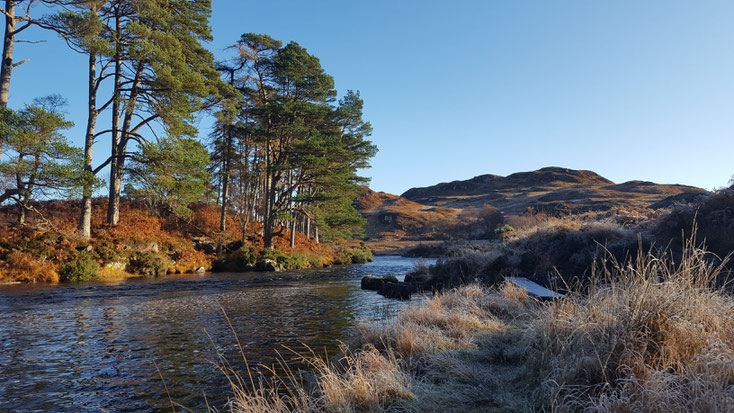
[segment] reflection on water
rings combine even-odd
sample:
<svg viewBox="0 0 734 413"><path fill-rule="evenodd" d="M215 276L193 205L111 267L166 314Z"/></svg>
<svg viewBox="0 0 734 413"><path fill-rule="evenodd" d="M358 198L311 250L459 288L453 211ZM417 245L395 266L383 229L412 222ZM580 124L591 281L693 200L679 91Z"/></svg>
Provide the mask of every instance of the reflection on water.
<svg viewBox="0 0 734 413"><path fill-rule="evenodd" d="M337 340L347 338L357 319L378 316L407 304L359 289L359 280L366 274L404 274L412 268L415 260L397 257L377 257L374 263L336 268L279 273L223 274L179 277L146 281L130 281L119 284L89 284L74 286L0 286L0 411L151 411L168 409L168 397L155 367L156 361L174 400L197 411L205 407L205 397L211 407L221 408L229 395L226 380L215 366L218 351L236 368L244 368L236 340L222 313L224 308L231 321L251 366L274 363L276 352L284 345L298 349L304 345L334 354L338 346Z"/></svg>

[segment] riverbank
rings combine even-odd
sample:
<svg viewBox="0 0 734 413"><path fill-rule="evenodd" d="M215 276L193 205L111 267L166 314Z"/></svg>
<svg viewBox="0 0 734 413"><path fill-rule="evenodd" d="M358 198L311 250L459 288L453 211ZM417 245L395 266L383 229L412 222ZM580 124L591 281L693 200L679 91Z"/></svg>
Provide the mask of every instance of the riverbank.
<svg viewBox="0 0 734 413"><path fill-rule="evenodd" d="M414 265L417 260L398 257L376 257L371 263L275 273L271 272L185 274L111 282L48 284L28 284L0 286L0 381L0 411L170 411L168 396L191 411L202 412L209 406L227 412L225 403L231 395L226 380L216 366L219 353L241 372L245 369L235 336L225 317L226 313L255 374L259 367L277 365L277 352L286 347L300 350L307 346L320 353L337 354L339 340L353 333L358 319L376 319L406 306L407 302L389 299L360 289L360 279L368 274L397 274L401 279Z"/></svg>
<svg viewBox="0 0 734 413"><path fill-rule="evenodd" d="M677 263L652 255L643 255L624 263L611 260L598 263L590 285L571 292L564 298L543 304L509 283L490 289L473 284L440 294L418 305L410 306L385 323L364 322L343 352L343 357L333 362L306 356L316 372L315 391L302 387L297 380L291 380L292 392L279 392L264 388L235 387L232 412L303 411L452 411L456 412L495 411L728 411L734 403L734 379L731 361L734 357L734 298L715 284L723 267L711 264L704 251L691 247Z"/></svg>
<svg viewBox="0 0 734 413"><path fill-rule="evenodd" d="M92 238L88 240L81 238L75 226L79 205L79 201L50 201L36 204L25 225L18 225L13 222L13 210L7 206L0 209L0 261L0 283L50 283L101 280L116 280L137 277L154 277L162 275L214 271L240 272L249 271L278 271L367 262L373 258L371 252L362 245L336 245L320 243L311 237L296 232L293 247L289 228L280 228L274 239L274 248L263 248L262 226L255 222L248 224L244 236L242 226L234 217L228 217L228 231L219 231L219 212L216 206L202 205L193 207L194 215L186 220L173 215L164 216L154 214L142 203L126 200L122 203L120 224L110 227L103 222L105 199L95 199L93 205Z"/></svg>

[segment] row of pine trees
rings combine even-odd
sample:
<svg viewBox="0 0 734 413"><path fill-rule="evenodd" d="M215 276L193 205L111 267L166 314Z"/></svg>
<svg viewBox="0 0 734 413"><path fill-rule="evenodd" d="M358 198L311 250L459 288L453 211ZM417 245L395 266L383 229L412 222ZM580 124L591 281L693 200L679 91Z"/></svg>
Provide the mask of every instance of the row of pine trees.
<svg viewBox="0 0 734 413"><path fill-rule="evenodd" d="M34 199L75 191L82 200L78 226L83 237L91 238L92 196L105 187L99 173L108 169L106 222L115 226L120 220L120 199L124 195L148 201L153 212L188 217L194 202L216 202L221 207L220 232L225 233L232 216L246 238L248 223L261 222L265 246L273 247L273 238L289 228L293 244L297 230L311 237L347 237L361 231L363 220L351 203L364 180L356 174L377 151L368 139L372 127L362 120L363 103L358 92L348 91L338 102L333 78L324 71L318 59L294 41L285 45L266 35L246 33L228 49L228 55L217 61L205 45L211 38L211 0L6 0L3 58L0 70L0 138L2 187L0 202L15 200L21 225ZM63 117L63 99L57 96L43 97L15 112L7 107L13 69L19 65L13 59L16 36L31 26L62 37L71 51L82 54L88 62L87 81L88 88L87 123L83 149L71 146L62 132L73 125ZM202 113L217 118L210 136L203 144L194 125ZM103 138L112 144L110 154L102 164L93 164L94 145Z"/></svg>

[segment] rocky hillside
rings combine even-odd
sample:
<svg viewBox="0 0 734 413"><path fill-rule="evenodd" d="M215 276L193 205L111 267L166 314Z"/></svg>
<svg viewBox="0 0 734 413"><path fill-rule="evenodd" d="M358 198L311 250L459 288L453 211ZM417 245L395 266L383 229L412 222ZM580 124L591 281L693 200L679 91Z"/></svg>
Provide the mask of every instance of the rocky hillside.
<svg viewBox="0 0 734 413"><path fill-rule="evenodd" d="M687 198L683 194L705 193L705 189L682 185L659 184L643 181L633 181L617 184L591 171L569 169L554 167L547 167L536 171L516 173L505 177L494 175L483 175L464 181L457 181L420 188L413 188L402 194L402 198L424 205L461 209L469 207L480 208L488 203L506 214L513 215L525 213L530 208L536 211L555 213L581 212L596 210L606 210L616 206L649 207L669 197Z"/></svg>
<svg viewBox="0 0 734 413"><path fill-rule="evenodd" d="M426 187L410 189L400 196L373 191L366 187L356 200L354 204L367 220L366 239L378 243L387 240L392 242L437 239L450 227L472 219L483 219L476 216L478 212L493 206L505 215L520 215L530 212L542 212L552 215L563 215L592 211L605 211L615 207L644 208L666 208L676 202L693 201L707 192L703 189L684 185L659 184L643 181L633 181L617 184L591 171L548 167L536 171L516 173L505 177L496 175L481 175L468 180L448 182Z"/></svg>

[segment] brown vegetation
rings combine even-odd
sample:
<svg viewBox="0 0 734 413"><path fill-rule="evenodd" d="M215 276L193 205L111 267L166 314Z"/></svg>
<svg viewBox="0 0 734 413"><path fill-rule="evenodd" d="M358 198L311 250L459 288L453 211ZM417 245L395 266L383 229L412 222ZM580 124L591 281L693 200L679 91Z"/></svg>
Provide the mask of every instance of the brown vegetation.
<svg viewBox="0 0 734 413"><path fill-rule="evenodd" d="M489 240L506 234L502 228L505 223L516 229L538 227L527 221L539 218L545 221L575 215L592 214L582 220L588 221L605 216L612 220L625 219L618 224L628 226L631 221L647 220L649 216L659 216L658 210L685 203L689 204L707 198L708 193L702 189L680 185L664 185L638 181L616 184L592 172L551 167L529 172L516 173L509 176L483 175L469 180L444 183L424 188L412 188L401 196L374 192L365 187L354 204L369 222L366 240L371 248L378 251L404 253L403 249L424 242L468 240Z"/></svg>
<svg viewBox="0 0 734 413"><path fill-rule="evenodd" d="M79 208L79 201L49 201L34 204L26 226L18 226L15 222L12 207L0 207L0 216L4 214L6 219L0 219L0 230L4 234L0 239L0 282L58 282L60 265L74 261L80 253L100 265L96 278L103 279L125 278L133 276L193 272L200 268L211 269L214 260L220 258L215 253L217 243L232 245L234 249L247 244L259 250L263 245L262 226L258 223L250 223L245 243L236 243L243 237L239 225L230 225L231 231L219 233L219 210L214 206L196 206L190 222L173 216L152 213L145 204L125 200L121 205L119 224L112 226L105 224L103 211L106 206L106 199L95 199L93 203L92 240L86 240L81 237L75 225ZM333 262L337 254L328 247L307 238L297 232L295 249L290 247L290 229L281 229L282 234L273 240L281 254L307 254L324 258L323 262ZM232 252L225 248L224 253Z"/></svg>
<svg viewBox="0 0 734 413"><path fill-rule="evenodd" d="M306 357L316 368L315 386L311 391L293 376L287 392L262 389L253 392L233 382L236 393L232 411L359 411L644 411L730 411L734 401L734 299L715 284L723 265L714 265L692 241L687 244L681 260L672 261L667 258L642 253L627 262L617 262L613 257L597 262L589 286L575 288L567 297L543 304L529 297L524 291L507 283L492 289L471 285L442 293L417 306L409 307L387 322L363 324L349 347L344 349L347 364L323 362L311 355ZM278 397L278 404L268 404L273 396Z"/></svg>
<svg viewBox="0 0 734 413"><path fill-rule="evenodd" d="M699 239L714 254L708 258L714 262L734 251L734 196L729 189L702 197L696 204L675 204L671 210L665 209L654 210L645 208L616 207L606 211L589 212L558 217L540 213L506 217L506 223L500 230L501 240L437 244L416 248L409 254L415 256L443 256L434 266L414 273L407 278L426 289L448 288L479 280L490 285L499 282L506 276L522 276L548 287L565 290L568 284L589 282L591 274L590 269L595 259L608 253L621 262L641 251L664 251L677 260L681 259L683 241L691 236L691 230L697 226ZM718 281L724 283L727 272Z"/></svg>

